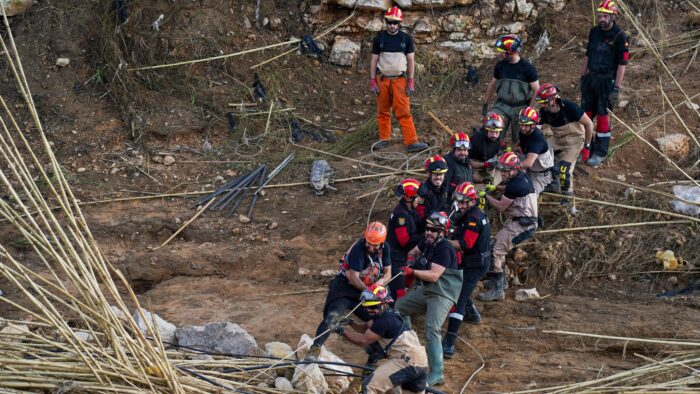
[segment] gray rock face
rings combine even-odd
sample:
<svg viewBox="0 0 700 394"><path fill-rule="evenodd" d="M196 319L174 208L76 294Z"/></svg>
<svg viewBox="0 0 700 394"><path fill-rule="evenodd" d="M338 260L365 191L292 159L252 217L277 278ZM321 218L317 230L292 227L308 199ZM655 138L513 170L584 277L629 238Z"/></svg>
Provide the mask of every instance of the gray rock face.
<svg viewBox="0 0 700 394"><path fill-rule="evenodd" d="M141 308L141 310L146 320L142 319L141 315L137 309L132 316L140 330L147 335L150 335L147 328L149 327L154 328L154 322L163 342L173 342L177 328L174 324L168 322L159 316Z"/></svg>
<svg viewBox="0 0 700 394"><path fill-rule="evenodd" d="M337 36L336 38L331 51L330 58L330 62L340 66L351 67L356 63L360 50L360 44L344 37Z"/></svg>
<svg viewBox="0 0 700 394"><path fill-rule="evenodd" d="M258 351L257 343L254 338L238 325L228 322L216 322L201 326L186 326L176 330L175 335L179 345L193 347L199 349L231 354L249 355Z"/></svg>
<svg viewBox="0 0 700 394"><path fill-rule="evenodd" d="M391 0L356 0L356 7L359 9L372 10L385 11L390 8L392 4Z"/></svg>

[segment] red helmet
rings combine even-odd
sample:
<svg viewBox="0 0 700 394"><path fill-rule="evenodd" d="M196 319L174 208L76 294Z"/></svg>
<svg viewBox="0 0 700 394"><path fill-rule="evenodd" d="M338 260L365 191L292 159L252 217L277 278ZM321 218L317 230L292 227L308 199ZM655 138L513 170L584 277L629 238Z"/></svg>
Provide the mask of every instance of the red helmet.
<svg viewBox="0 0 700 394"><path fill-rule="evenodd" d="M425 164L425 168L427 172L435 174L439 174L446 173L448 170L447 163L441 155L435 155L426 160Z"/></svg>
<svg viewBox="0 0 700 394"><path fill-rule="evenodd" d="M520 159L519 159L518 155L512 152L506 152L498 159L497 169L505 171L506 170L519 169L521 165Z"/></svg>
<svg viewBox="0 0 700 394"><path fill-rule="evenodd" d="M536 100L539 104L543 104L547 102L551 97L559 98L559 88L554 85L550 83L545 83L540 87L536 93Z"/></svg>
<svg viewBox="0 0 700 394"><path fill-rule="evenodd" d="M514 35L504 35L500 36L494 44L498 52L513 53L521 52L520 51L522 47L522 40L518 36Z"/></svg>
<svg viewBox="0 0 700 394"><path fill-rule="evenodd" d="M393 300L386 287L382 286L376 286L370 293L373 295L369 296L364 296L368 293L363 293L362 304L363 307L373 307L377 306L381 304L388 304L394 301Z"/></svg>
<svg viewBox="0 0 700 394"><path fill-rule="evenodd" d="M453 200L458 202L467 201L478 201L478 196L476 190L473 184L469 182L465 182L456 187L453 196Z"/></svg>
<svg viewBox="0 0 700 394"><path fill-rule="evenodd" d="M387 20L402 22L403 20L403 12L397 6L393 6L385 12L384 17Z"/></svg>
<svg viewBox="0 0 700 394"><path fill-rule="evenodd" d="M494 112L489 112L484 120L484 127L487 132L495 131L500 133L503 129L504 125L504 121L502 117L498 113Z"/></svg>
<svg viewBox="0 0 700 394"><path fill-rule="evenodd" d="M614 1L610 0L603 0L599 5L596 11L602 13L617 15L619 14L619 9L617 5Z"/></svg>
<svg viewBox="0 0 700 394"><path fill-rule="evenodd" d="M421 182L414 179L410 178L404 180L400 182L395 191L396 196L401 197L407 200L412 200L417 196L419 188L421 187Z"/></svg>
<svg viewBox="0 0 700 394"><path fill-rule="evenodd" d="M447 214L441 211L442 212L434 212L426 219L426 224L439 229L444 232L448 231L450 227L450 220Z"/></svg>
<svg viewBox="0 0 700 394"><path fill-rule="evenodd" d="M450 138L450 147L455 148L470 149L470 138L466 133L462 132L454 133Z"/></svg>
<svg viewBox="0 0 700 394"><path fill-rule="evenodd" d="M536 109L529 107L525 107L519 112L519 116L518 118L519 124L524 125L536 125L539 121L539 115Z"/></svg>
<svg viewBox="0 0 700 394"><path fill-rule="evenodd" d="M370 244L375 245L379 245L385 242L387 235L387 230L385 226L380 222L371 222L367 227L364 233L364 237L366 241Z"/></svg>

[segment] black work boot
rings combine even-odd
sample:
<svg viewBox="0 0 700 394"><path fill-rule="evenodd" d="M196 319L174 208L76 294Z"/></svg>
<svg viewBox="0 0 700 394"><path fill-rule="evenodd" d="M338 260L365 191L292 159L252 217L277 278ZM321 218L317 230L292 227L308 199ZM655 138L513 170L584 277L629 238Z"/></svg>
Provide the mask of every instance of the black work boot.
<svg viewBox="0 0 700 394"><path fill-rule="evenodd" d="M428 148L428 145L424 143L418 142L415 143L407 146L406 149L408 153L413 153L422 151Z"/></svg>
<svg viewBox="0 0 700 394"><path fill-rule="evenodd" d="M463 321L464 322L471 324L480 324L481 320L481 317L479 312L475 305L472 302L471 306L468 306L465 312L464 318Z"/></svg>
<svg viewBox="0 0 700 394"><path fill-rule="evenodd" d="M453 357L456 350L456 344L457 335L456 331L452 333L448 326L448 332L446 333L442 343L443 353L443 357L447 359L451 359ZM449 325L452 325L452 322L455 321L462 323L458 319L450 318ZM457 326L457 330L460 328Z"/></svg>
<svg viewBox="0 0 700 394"><path fill-rule="evenodd" d="M494 280L494 286L491 290L477 294L477 298L481 301L502 301L505 299L504 284L504 276L503 272L496 272Z"/></svg>

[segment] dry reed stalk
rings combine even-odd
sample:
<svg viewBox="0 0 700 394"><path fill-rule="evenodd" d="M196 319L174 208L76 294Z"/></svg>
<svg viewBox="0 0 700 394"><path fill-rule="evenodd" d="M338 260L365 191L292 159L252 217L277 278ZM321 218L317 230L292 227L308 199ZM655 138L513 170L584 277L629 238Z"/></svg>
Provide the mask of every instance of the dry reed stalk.
<svg viewBox="0 0 700 394"><path fill-rule="evenodd" d="M535 234L553 234L558 233L571 232L606 229L619 228L634 227L652 225L686 224L690 224L694 222L688 220L675 220L671 221L661 221L639 222L619 224L608 225L590 226L570 228L557 229L545 230L538 230Z"/></svg>

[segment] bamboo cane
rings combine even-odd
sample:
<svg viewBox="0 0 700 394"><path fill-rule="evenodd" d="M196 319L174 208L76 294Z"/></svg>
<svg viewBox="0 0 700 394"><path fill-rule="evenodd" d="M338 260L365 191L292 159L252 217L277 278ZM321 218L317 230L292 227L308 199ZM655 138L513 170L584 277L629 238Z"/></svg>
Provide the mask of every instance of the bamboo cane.
<svg viewBox="0 0 700 394"><path fill-rule="evenodd" d="M455 132L440 120L432 111L428 111L427 114L445 131L449 134L451 135L455 134Z"/></svg>
<svg viewBox="0 0 700 394"><path fill-rule="evenodd" d="M692 201L678 197L672 194L656 190L648 187L631 185L627 183L606 178L600 178L601 180L612 183L622 185L627 187L644 191L651 193L657 194L671 199L680 201L689 205L700 206L699 202Z"/></svg>
<svg viewBox="0 0 700 394"><path fill-rule="evenodd" d="M616 228L636 227L650 225L682 224L690 224L694 222L687 220L675 220L671 221L662 221L640 222L619 224L609 225L591 226L571 228L556 229L546 230L538 230L535 235L542 234L550 234L568 232L572 232Z"/></svg>

